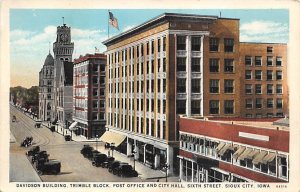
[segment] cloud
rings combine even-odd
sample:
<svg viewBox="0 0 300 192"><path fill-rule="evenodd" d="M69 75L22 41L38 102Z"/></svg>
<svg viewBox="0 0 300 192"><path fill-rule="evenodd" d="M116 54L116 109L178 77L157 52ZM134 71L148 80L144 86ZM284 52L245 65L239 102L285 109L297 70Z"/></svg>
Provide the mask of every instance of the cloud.
<svg viewBox="0 0 300 192"><path fill-rule="evenodd" d="M240 30L241 33L240 38L241 41L260 42L270 42L287 43L288 39L288 33L289 31L288 24L279 22L269 21L257 20L259 21L253 21L249 23L245 23L241 25Z"/></svg>

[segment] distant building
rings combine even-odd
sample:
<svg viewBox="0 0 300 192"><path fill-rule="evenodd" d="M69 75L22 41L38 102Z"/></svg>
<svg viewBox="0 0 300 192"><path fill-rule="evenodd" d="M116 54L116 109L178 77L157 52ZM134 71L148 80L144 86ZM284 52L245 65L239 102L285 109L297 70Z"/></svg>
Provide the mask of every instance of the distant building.
<svg viewBox="0 0 300 192"><path fill-rule="evenodd" d="M94 54L88 54L79 58L74 60L74 64L73 91L74 94L73 99L73 119L77 124L77 133L86 137L89 138L100 136L105 132L105 74L106 56L103 54L96 53Z"/></svg>
<svg viewBox="0 0 300 192"><path fill-rule="evenodd" d="M106 101L107 129L115 135L120 135L116 140L118 144L117 150L128 155L132 154L133 149L138 153L134 154L138 160L154 168L159 169L164 167L166 163L170 166L170 173L178 171L179 166L176 157L178 150L179 129L177 120L179 114L191 117L223 117L227 118L238 117L268 117L288 115L288 102L287 76L285 69L287 65L286 54L286 45L280 44L262 44L240 43L239 38L239 19L221 18L213 16L165 13L138 26L102 42L107 46L107 88ZM258 63L250 66L244 62L246 56L249 56ZM251 84L253 92L245 94L246 84ZM249 69L253 75L251 80L246 79L246 73ZM267 73L272 70L273 76L272 82L267 79ZM272 84L273 88L272 95L267 90L268 84ZM267 59L272 59L274 65L268 66ZM249 103L252 98L252 109ZM278 88L278 95L274 90ZM254 87L258 89L254 93ZM260 60L262 66L258 65Z"/></svg>
<svg viewBox="0 0 300 192"><path fill-rule="evenodd" d="M48 56L46 58L43 66L40 72L39 73L39 105L38 118L42 120L43 121L50 121L51 119L51 113L53 109L54 95L54 87L53 89L54 83L54 61L53 57L49 52Z"/></svg>
<svg viewBox="0 0 300 192"><path fill-rule="evenodd" d="M283 182L289 182L289 128L287 123L279 125L275 125L268 119L256 119L256 123L248 119L234 118L221 121L197 119L183 117L179 119L180 133L180 149L178 157L180 161L180 180L188 182Z"/></svg>

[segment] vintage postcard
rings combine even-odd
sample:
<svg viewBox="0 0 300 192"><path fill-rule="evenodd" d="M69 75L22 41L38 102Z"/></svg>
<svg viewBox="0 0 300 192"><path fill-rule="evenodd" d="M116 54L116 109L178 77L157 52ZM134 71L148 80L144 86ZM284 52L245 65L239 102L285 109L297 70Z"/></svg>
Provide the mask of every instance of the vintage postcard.
<svg viewBox="0 0 300 192"><path fill-rule="evenodd" d="M214 1L113 1L109 2L95 1L2 1L0 5L1 11L1 50L1 105L0 192L13 191L97 191L116 190L159 191L169 190L184 191L300 191L300 185L299 114L299 72L300 28L299 21L300 5L298 1Z"/></svg>

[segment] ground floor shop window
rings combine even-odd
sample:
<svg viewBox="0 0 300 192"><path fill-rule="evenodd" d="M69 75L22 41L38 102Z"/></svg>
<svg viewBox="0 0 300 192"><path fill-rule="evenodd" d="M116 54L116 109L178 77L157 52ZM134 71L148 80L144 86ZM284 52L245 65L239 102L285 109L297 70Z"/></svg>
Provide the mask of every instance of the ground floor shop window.
<svg viewBox="0 0 300 192"><path fill-rule="evenodd" d="M211 169L209 169L208 172L208 182L219 182L228 181L229 177L229 175L221 173L221 172Z"/></svg>

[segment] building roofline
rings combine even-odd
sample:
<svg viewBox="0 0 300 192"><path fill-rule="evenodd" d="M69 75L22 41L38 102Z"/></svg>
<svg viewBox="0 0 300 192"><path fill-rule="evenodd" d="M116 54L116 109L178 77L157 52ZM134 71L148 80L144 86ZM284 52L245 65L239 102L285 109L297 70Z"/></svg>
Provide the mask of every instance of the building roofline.
<svg viewBox="0 0 300 192"><path fill-rule="evenodd" d="M106 59L106 55L102 53L96 53L94 54L87 54L84 56L80 56L79 58L75 59L74 60L74 64L77 64L90 59Z"/></svg>
<svg viewBox="0 0 300 192"><path fill-rule="evenodd" d="M240 44L276 44L283 45L287 45L287 43L278 43L274 42L276 43L261 42L240 42Z"/></svg>
<svg viewBox="0 0 300 192"><path fill-rule="evenodd" d="M160 20L164 19L168 17L177 17L181 18L198 19L216 20L220 17L216 16L202 15L190 14L172 13L163 13L133 28L121 33L106 40L102 42L105 46L106 45L128 34L136 32L136 31L151 25L152 24ZM225 19L224 17L223 19Z"/></svg>

